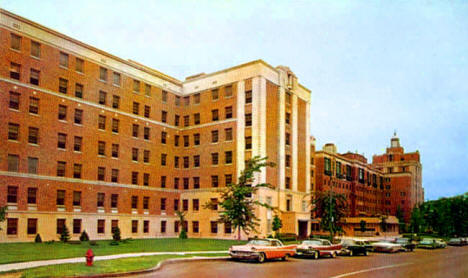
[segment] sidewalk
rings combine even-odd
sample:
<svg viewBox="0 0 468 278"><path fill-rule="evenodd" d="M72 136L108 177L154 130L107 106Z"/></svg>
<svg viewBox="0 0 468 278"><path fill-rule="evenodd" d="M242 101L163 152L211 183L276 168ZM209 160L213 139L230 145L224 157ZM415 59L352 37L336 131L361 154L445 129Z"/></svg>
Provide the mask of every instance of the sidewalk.
<svg viewBox="0 0 468 278"><path fill-rule="evenodd" d="M60 264L75 263L85 263L85 257L61 259L52 260L34 261L17 263L5 264L0 264L0 272L25 269L43 266ZM117 254L113 255L101 256L95 256L94 259L96 261L117 259L124 258L139 257L144 256L167 255L179 255L202 254L218 254L227 253L227 251L189 251L187 252L157 252L135 253Z"/></svg>

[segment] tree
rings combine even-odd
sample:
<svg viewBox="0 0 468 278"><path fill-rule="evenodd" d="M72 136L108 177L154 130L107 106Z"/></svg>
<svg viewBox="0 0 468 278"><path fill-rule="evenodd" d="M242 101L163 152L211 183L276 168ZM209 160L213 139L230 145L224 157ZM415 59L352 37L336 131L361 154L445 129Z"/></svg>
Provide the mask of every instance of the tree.
<svg viewBox="0 0 468 278"><path fill-rule="evenodd" d="M261 158L260 156L256 156L246 161L244 170L243 170L238 178L238 182L229 184L225 188L221 190L221 200L217 205L222 208L219 213L221 222L230 223L238 233L237 239L240 240L242 231L247 234L251 232L256 232L256 226L258 226L258 219L255 214L254 209L259 206L271 208L268 204L259 201L252 198L252 195L256 193L259 188L271 187L271 185L267 183L259 183L255 184L254 174L262 171L263 168L268 167L274 167L274 163L267 162L267 157ZM209 208L213 209L216 204L212 201L205 204L205 208Z"/></svg>
<svg viewBox="0 0 468 278"><path fill-rule="evenodd" d="M5 205L4 207L0 207L0 223L6 220L7 208ZM1 226L0 229L1 231Z"/></svg>
<svg viewBox="0 0 468 278"><path fill-rule="evenodd" d="M81 233L80 237L80 241L89 241L89 237L85 230Z"/></svg>
<svg viewBox="0 0 468 278"><path fill-rule="evenodd" d="M66 225L64 225L62 231L60 235L60 240L65 243L70 239L70 236L69 231Z"/></svg>
<svg viewBox="0 0 468 278"><path fill-rule="evenodd" d="M187 234L185 222L186 222L185 219L186 213L182 211L176 211L176 214L179 219L179 226L181 227L181 231L179 234L179 238L182 239L187 239Z"/></svg>
<svg viewBox="0 0 468 278"><path fill-rule="evenodd" d="M398 220L399 224L399 232L401 233L406 232L406 224L404 218L404 213L399 204L397 207L396 214L396 216Z"/></svg>
<svg viewBox="0 0 468 278"><path fill-rule="evenodd" d="M272 228L275 233L275 237L278 238L278 233L279 231L282 227L282 220L277 216L279 215L275 215L272 222Z"/></svg>
<svg viewBox="0 0 468 278"><path fill-rule="evenodd" d="M361 220L360 223L360 231L364 233L364 231L365 233L367 229L366 226L366 222L365 220Z"/></svg>
<svg viewBox="0 0 468 278"><path fill-rule="evenodd" d="M116 242L121 240L121 232L119 227L117 226L112 229L113 236L112 234L112 236L114 241L116 241Z"/></svg>
<svg viewBox="0 0 468 278"><path fill-rule="evenodd" d="M412 233L420 233L421 228L423 219L422 216L418 207L414 207L416 208L413 208L410 221L410 229Z"/></svg>
<svg viewBox="0 0 468 278"><path fill-rule="evenodd" d="M35 238L35 243L42 243L42 239L40 235L41 234L37 234Z"/></svg>
<svg viewBox="0 0 468 278"><path fill-rule="evenodd" d="M387 216L383 215L380 218L381 221L380 222L381 231L384 233L388 232L387 231Z"/></svg>
<svg viewBox="0 0 468 278"><path fill-rule="evenodd" d="M341 218L345 216L347 211L347 203L345 194L334 193L329 191L327 192L320 192L316 193L315 197L312 201L314 208L311 210L316 213L317 217L321 218L320 224L322 228L330 233L330 239L333 240L335 233L341 230L341 228L339 225Z"/></svg>

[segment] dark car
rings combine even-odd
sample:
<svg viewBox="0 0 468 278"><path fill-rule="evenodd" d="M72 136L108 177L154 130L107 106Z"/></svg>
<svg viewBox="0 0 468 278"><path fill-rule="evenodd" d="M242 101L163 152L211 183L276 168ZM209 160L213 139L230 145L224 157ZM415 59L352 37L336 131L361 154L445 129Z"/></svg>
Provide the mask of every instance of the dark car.
<svg viewBox="0 0 468 278"><path fill-rule="evenodd" d="M341 241L342 249L340 254L343 255L347 255L352 256L360 254L367 256L368 254L368 250L367 250L365 242L351 239L344 239Z"/></svg>
<svg viewBox="0 0 468 278"><path fill-rule="evenodd" d="M414 251L415 247L416 249L416 244L414 242L407 238L397 238L395 242L397 244L401 245L403 249L403 251Z"/></svg>

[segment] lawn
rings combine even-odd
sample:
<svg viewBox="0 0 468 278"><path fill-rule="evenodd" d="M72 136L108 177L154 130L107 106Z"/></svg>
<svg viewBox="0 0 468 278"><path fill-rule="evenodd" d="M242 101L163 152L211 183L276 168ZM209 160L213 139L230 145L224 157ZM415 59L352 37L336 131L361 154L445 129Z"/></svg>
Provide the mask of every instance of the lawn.
<svg viewBox="0 0 468 278"><path fill-rule="evenodd" d="M80 244L75 244L56 242L51 244L43 243L4 243L0 244L0 264L28 261L55 259L78 257L83 257L88 249L91 248L96 256L108 255L126 253L146 252L181 251L219 251L228 250L231 245L239 243L233 240L203 239L187 239L183 240L174 238L168 239L135 239L115 246L108 244L112 241L102 240L104 241L96 241L98 245L92 247L87 241Z"/></svg>
<svg viewBox="0 0 468 278"><path fill-rule="evenodd" d="M160 261L171 258L181 258L194 256L160 255L162 256L150 256L130 258L102 261L96 261L92 267L87 267L84 263L56 265L34 268L21 271L21 277L54 277L77 276L82 276L94 274L113 273L127 272L132 271L148 269L156 266ZM226 254L216 254L216 256L226 256ZM209 256L215 256L213 254Z"/></svg>

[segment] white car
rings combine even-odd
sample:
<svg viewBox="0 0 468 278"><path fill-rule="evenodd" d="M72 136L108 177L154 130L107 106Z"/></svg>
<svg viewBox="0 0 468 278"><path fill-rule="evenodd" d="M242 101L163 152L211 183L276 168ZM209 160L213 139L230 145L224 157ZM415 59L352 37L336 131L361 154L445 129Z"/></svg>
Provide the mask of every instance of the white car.
<svg viewBox="0 0 468 278"><path fill-rule="evenodd" d="M379 242L373 243L372 245L375 252L384 252L393 253L398 252L404 249L402 246L402 245L386 241L381 241Z"/></svg>

